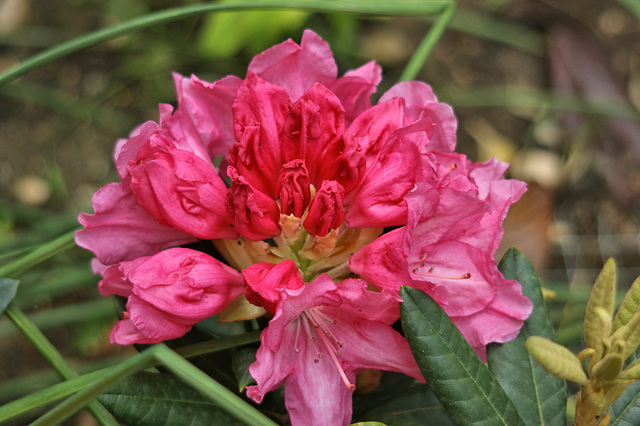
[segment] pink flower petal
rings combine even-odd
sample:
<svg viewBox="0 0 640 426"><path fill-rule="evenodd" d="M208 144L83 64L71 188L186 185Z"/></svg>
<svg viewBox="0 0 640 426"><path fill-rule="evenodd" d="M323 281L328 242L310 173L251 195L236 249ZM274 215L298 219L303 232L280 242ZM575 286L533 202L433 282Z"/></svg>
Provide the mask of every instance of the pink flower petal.
<svg viewBox="0 0 640 426"><path fill-rule="evenodd" d="M175 118L168 122L169 132L177 139L191 146L203 146L207 148L208 155L213 156L225 155L235 141L233 127L232 104L242 80L234 76L227 76L213 83L202 80L193 75L189 78L173 73L179 105Z"/></svg>
<svg viewBox="0 0 640 426"><path fill-rule="evenodd" d="M406 113L413 121L424 120L428 120L434 124L433 132L429 136L429 140L428 149L434 151L451 152L455 148L456 142L456 137L457 121L451 107L443 103L439 103L430 86L422 82L412 81L408 82L402 82L395 85L380 98L379 103L385 102L397 97L405 100Z"/></svg>
<svg viewBox="0 0 640 426"><path fill-rule="evenodd" d="M349 71L328 86L330 90L334 92L341 102L346 112L346 117L347 124L351 123L355 118L366 110L371 107L370 97L375 93L382 78L382 68L372 61L354 70Z"/></svg>
<svg viewBox="0 0 640 426"><path fill-rule="evenodd" d="M176 229L160 224L141 207L137 203L133 194L118 183L112 183L103 187L94 194L93 203L95 214L80 213L78 220L86 228L75 233L76 243L80 246L91 250L104 265L110 265L118 262L156 253L163 248L185 244L195 241L197 238Z"/></svg>
<svg viewBox="0 0 640 426"><path fill-rule="evenodd" d="M234 238L238 235L235 230L231 228L230 219L221 207L225 203L227 191L226 186L211 164L204 161L190 152L161 145L149 144L140 149L138 161L129 163L129 171L132 177L131 189L140 205L160 222L203 239Z"/></svg>
<svg viewBox="0 0 640 426"><path fill-rule="evenodd" d="M326 85L336 80L337 74L337 67L328 44L312 31L305 29L299 46L290 39L263 52L253 58L248 68L248 74L254 73L263 79L284 88L292 100L296 100L316 82Z"/></svg>

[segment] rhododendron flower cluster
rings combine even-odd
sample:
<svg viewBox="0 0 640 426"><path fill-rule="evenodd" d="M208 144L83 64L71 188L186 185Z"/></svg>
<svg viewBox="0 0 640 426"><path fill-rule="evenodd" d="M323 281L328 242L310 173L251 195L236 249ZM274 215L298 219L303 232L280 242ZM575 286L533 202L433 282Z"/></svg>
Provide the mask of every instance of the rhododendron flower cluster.
<svg viewBox="0 0 640 426"><path fill-rule="evenodd" d="M500 162L474 163L456 152L456 120L450 107L438 102L430 87L420 81L395 84L372 106L370 99L381 79L381 68L372 61L339 77L329 46L315 32L305 30L300 46L289 39L253 58L244 79L230 75L213 83L175 74L178 108L160 104L160 121L143 123L115 146L115 164L121 180L101 188L93 198L94 214L81 214L79 220L85 228L76 233L76 242L95 253L94 270L102 275L100 292L127 297L126 311L111 333L111 341L120 344L160 342L182 336L196 323L217 314L223 321L244 320L266 315L270 320L262 335L256 361L248 368L257 384L247 388L247 396L259 403L265 394L285 383L285 403L293 424L347 424L351 418L351 398L357 372L370 368L401 372L423 381L405 338L390 326L399 319L399 287L406 284L425 291L442 306L481 358L488 343L513 339L533 307L516 282L502 277L493 258L502 235L501 225L509 207L525 190L524 183L503 178L507 166ZM199 251L188 244L198 241L209 245L209 250Z"/></svg>

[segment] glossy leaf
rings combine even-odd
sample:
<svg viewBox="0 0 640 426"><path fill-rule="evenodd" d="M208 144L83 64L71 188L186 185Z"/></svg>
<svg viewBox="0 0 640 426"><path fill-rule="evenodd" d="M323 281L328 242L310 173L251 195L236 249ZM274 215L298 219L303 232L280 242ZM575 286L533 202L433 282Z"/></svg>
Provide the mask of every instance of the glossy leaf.
<svg viewBox="0 0 640 426"><path fill-rule="evenodd" d="M596 308L603 308L612 318L615 298L616 266L614 260L610 258L605 264L594 284L587 304L584 321L584 335L586 346L595 348L597 339L596 335L601 321L599 320Z"/></svg>
<svg viewBox="0 0 640 426"><path fill-rule="evenodd" d="M254 345L237 348L233 353L232 358L232 369L239 386L239 392L242 392L246 386L256 383L250 374L248 369L249 365L256 361L256 354L258 347Z"/></svg>
<svg viewBox="0 0 640 426"><path fill-rule="evenodd" d="M550 373L556 376L582 385L586 385L588 380L582 368L581 363L575 355L565 347L544 338L537 336L532 336L527 339L526 346L537 362Z"/></svg>
<svg viewBox="0 0 640 426"><path fill-rule="evenodd" d="M523 294L533 302L533 310L517 337L508 343L489 345L487 350L488 366L514 404L526 424L531 425L564 425L566 421L566 382L550 374L535 361L525 346L526 339L533 335L541 336L553 341L555 337L554 327L544 302L539 281L531 264L521 252L513 248L506 252L499 264L499 268L505 277L520 282Z"/></svg>
<svg viewBox="0 0 640 426"><path fill-rule="evenodd" d="M134 376L112 387L98 399L123 423L143 426L180 425L219 424L242 425L237 420L230 416L217 405L186 384L167 375L141 372Z"/></svg>
<svg viewBox="0 0 640 426"><path fill-rule="evenodd" d="M431 424L442 426L450 425L452 426L456 424L452 418L442 406L428 386L416 383L399 394L388 400L388 402L369 412L371 418L375 418L390 426L417 426L424 425L425 419L428 418Z"/></svg>
<svg viewBox="0 0 640 426"><path fill-rule="evenodd" d="M417 362L425 378L442 404L456 421L462 424L511 425L525 425L515 407L489 369L478 357L446 314L432 298L419 290L403 286L399 294L404 300L401 306L401 315L403 328Z"/></svg>
<svg viewBox="0 0 640 426"><path fill-rule="evenodd" d="M12 279L0 277L0 317L2 316L5 310L14 298L16 294L18 286L18 281Z"/></svg>

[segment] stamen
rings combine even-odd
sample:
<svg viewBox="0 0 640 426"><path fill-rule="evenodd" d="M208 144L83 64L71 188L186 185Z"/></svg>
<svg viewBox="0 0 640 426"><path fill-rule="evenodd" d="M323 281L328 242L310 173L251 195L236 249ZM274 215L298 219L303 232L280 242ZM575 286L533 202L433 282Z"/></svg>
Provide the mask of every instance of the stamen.
<svg viewBox="0 0 640 426"><path fill-rule="evenodd" d="M296 322L296 332L294 344L294 349L296 353L300 353L300 349L298 347L298 341L300 334L301 327L300 323L305 321L298 319Z"/></svg>
<svg viewBox="0 0 640 426"><path fill-rule="evenodd" d="M330 323L337 324L337 320L333 320L333 321L320 312L318 311L312 311L311 313L316 321L320 324L320 328L324 331L327 337L331 337L335 344L342 348L345 344L340 340L332 333L330 331L326 323ZM341 352L338 348L334 351L339 355Z"/></svg>
<svg viewBox="0 0 640 426"><path fill-rule="evenodd" d="M455 275L435 274L434 272L435 266L431 266L426 272L422 271L417 267L412 270L414 274L423 276L430 277L445 279L462 280L471 278L471 273L467 272L461 275Z"/></svg>
<svg viewBox="0 0 640 426"><path fill-rule="evenodd" d="M319 362L319 358L322 358L322 352L319 351L316 345L316 340L313 336L311 332L311 330L309 326L309 322L303 320L302 322L305 329L307 335L309 339L312 343L318 358L314 359L314 362L317 363ZM307 313L308 312L304 310L302 314L306 317L305 318L309 320Z"/></svg>
<svg viewBox="0 0 640 426"><path fill-rule="evenodd" d="M341 377L347 388L351 391L355 390L356 386L350 382L340 364L335 353L331 350L329 353L333 361L336 366ZM331 346L331 344L323 334L318 334L325 345L326 346Z"/></svg>
<svg viewBox="0 0 640 426"><path fill-rule="evenodd" d="M130 316L129 312L127 311L123 311L121 314L122 319L128 319Z"/></svg>
<svg viewBox="0 0 640 426"><path fill-rule="evenodd" d="M453 170L457 169L457 167L458 167L456 163L454 163L447 168L447 172L451 172Z"/></svg>

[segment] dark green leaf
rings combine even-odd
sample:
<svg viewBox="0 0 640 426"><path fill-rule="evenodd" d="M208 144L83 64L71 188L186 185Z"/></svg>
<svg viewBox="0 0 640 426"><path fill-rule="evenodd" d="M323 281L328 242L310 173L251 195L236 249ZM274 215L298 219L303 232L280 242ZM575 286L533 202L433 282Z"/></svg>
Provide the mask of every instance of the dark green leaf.
<svg viewBox="0 0 640 426"><path fill-rule="evenodd" d="M125 424L141 426L160 426L164 425L181 426L213 425L217 424L232 425L242 425L236 419L230 416L216 404L203 396L197 391L181 381L166 375L142 372L118 384L99 397L103 405L116 417Z"/></svg>
<svg viewBox="0 0 640 426"><path fill-rule="evenodd" d="M0 315L1 317L7 307L11 302L15 296L17 291L18 285L18 281L13 279L5 278L0 277Z"/></svg>
<svg viewBox="0 0 640 426"><path fill-rule="evenodd" d="M512 426L524 424L515 407L488 368L478 357L440 306L427 295L419 290L407 287L402 287L400 294L404 301L401 305L401 314L403 328L414 356L425 378L442 404L456 421L461 424L506 425Z"/></svg>
<svg viewBox="0 0 640 426"><path fill-rule="evenodd" d="M505 254L500 262L499 268L505 277L521 283L523 294L533 302L533 310L516 339L506 343L489 345L487 353L488 366L516 407L527 425L564 425L566 421L566 382L545 371L533 358L526 348L525 343L529 336L540 336L555 342L555 331L543 299L539 281L532 266L522 253L512 248Z"/></svg>
<svg viewBox="0 0 640 426"><path fill-rule="evenodd" d="M425 424L425 419L429 418L429 424L444 426L453 426L456 424L440 403L431 390L426 384L422 384L410 379L409 384L395 389L396 393L391 398L387 392L387 397L380 401L365 413L357 417L363 419L374 419L390 426L420 426ZM361 399L367 399L370 395L365 393Z"/></svg>
<svg viewBox="0 0 640 426"><path fill-rule="evenodd" d="M249 346L239 347L234 350L232 358L232 367L234 374L239 386L239 391L242 392L246 386L256 383L250 374L248 369L249 365L256 361L256 354L258 347L257 345L251 345Z"/></svg>
<svg viewBox="0 0 640 426"><path fill-rule="evenodd" d="M609 406L608 410L611 416L609 426L631 426L640 424L640 381L636 381L628 386L621 396Z"/></svg>

